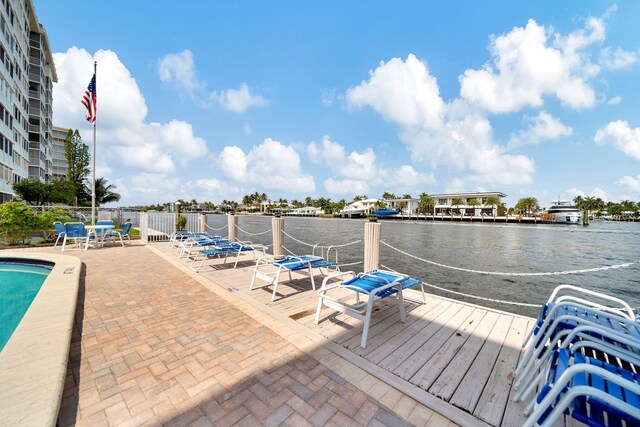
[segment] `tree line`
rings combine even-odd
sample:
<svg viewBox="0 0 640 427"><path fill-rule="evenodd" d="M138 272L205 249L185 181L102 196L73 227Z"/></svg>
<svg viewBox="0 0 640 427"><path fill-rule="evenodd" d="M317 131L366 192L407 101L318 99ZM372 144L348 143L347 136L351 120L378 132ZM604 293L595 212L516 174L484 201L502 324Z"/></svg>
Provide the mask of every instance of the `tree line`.
<svg viewBox="0 0 640 427"><path fill-rule="evenodd" d="M65 157L67 161L67 176L53 178L43 182L37 178L28 178L13 184L13 190L19 198L32 205L61 204L83 206L92 206L92 192L90 175L91 170L89 166L90 162L89 147L83 143L78 131L69 129L65 141ZM95 185L96 205L112 202L120 201L120 195L115 192L116 187L108 183L105 178L96 178Z"/></svg>

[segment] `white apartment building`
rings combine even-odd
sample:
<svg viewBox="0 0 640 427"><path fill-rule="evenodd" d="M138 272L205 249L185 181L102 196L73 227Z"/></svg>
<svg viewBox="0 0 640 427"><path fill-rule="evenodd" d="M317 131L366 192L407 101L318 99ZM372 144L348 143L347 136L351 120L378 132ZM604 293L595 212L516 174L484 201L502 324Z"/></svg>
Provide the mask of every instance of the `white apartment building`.
<svg viewBox="0 0 640 427"><path fill-rule="evenodd" d="M434 215L460 215L458 214L478 216L482 215L495 216L497 212L497 206L488 205L486 202L489 197L496 197L500 200L507 195L500 192L464 192L462 193L431 194L435 204L434 211ZM476 207L468 204L470 199L476 199L479 203ZM462 204L454 205L453 201L458 198L462 199Z"/></svg>
<svg viewBox="0 0 640 427"><path fill-rule="evenodd" d="M46 32L38 22L34 5L32 0L0 0L0 202L13 200L12 184L29 177L35 177L44 180L49 176L52 165L51 149L52 115L52 83L58 81Z"/></svg>
<svg viewBox="0 0 640 427"><path fill-rule="evenodd" d="M52 178L61 177L66 177L68 170L68 166L65 151L65 142L69 129L53 126L52 131L52 148L51 152L52 162L52 166L50 175Z"/></svg>

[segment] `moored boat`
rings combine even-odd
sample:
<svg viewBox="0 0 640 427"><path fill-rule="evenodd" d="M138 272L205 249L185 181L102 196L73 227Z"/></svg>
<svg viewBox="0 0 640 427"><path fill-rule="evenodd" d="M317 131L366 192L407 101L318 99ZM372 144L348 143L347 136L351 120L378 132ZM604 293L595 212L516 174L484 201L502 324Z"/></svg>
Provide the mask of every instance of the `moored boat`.
<svg viewBox="0 0 640 427"><path fill-rule="evenodd" d="M552 205L545 211L549 215L553 215L556 223L571 224L578 224L582 223L583 214L575 205L570 202L566 202L557 200L557 201L552 203Z"/></svg>

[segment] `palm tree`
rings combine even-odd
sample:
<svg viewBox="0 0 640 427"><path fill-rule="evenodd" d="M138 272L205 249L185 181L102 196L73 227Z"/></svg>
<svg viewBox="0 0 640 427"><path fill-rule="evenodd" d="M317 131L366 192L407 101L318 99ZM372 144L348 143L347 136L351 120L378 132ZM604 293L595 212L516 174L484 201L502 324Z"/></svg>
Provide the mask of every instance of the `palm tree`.
<svg viewBox="0 0 640 427"><path fill-rule="evenodd" d="M472 216L476 215L475 214L476 207L480 205L480 201L476 198L468 198L466 203L467 205L472 207L473 208L473 212Z"/></svg>
<svg viewBox="0 0 640 427"><path fill-rule="evenodd" d="M116 202L120 200L121 196L115 192L116 186L111 184L107 184L107 180L104 178L97 178L95 181L96 206L106 203ZM91 192L89 189L89 195Z"/></svg>
<svg viewBox="0 0 640 427"><path fill-rule="evenodd" d="M463 201L462 197L455 197L452 199L452 203L451 206L454 207L459 208L460 205L464 204L464 199ZM453 217L453 211L452 209L451 214Z"/></svg>
<svg viewBox="0 0 640 427"><path fill-rule="evenodd" d="M494 218L495 218L497 209L496 208L500 203L500 199L496 196L490 196L485 199L484 205L485 203L485 206L491 206Z"/></svg>
<svg viewBox="0 0 640 427"><path fill-rule="evenodd" d="M580 199L576 204L576 208L583 210L583 225L589 225L589 216L590 212L598 209L602 209L604 203L601 199L597 199L593 197L587 197L583 198L579 196L573 200Z"/></svg>
<svg viewBox="0 0 640 427"><path fill-rule="evenodd" d="M535 211L539 210L539 205L538 200L534 197L526 197L518 200L515 206L515 208L526 215L531 212L531 213Z"/></svg>
<svg viewBox="0 0 640 427"><path fill-rule="evenodd" d="M382 197L380 198L388 200L391 199L396 199L396 195L393 193L387 192L385 191L382 195Z"/></svg>
<svg viewBox="0 0 640 427"><path fill-rule="evenodd" d="M425 192L424 192L420 194L419 204L419 208L422 213L428 213L426 212L433 213L435 206L435 204L434 199Z"/></svg>

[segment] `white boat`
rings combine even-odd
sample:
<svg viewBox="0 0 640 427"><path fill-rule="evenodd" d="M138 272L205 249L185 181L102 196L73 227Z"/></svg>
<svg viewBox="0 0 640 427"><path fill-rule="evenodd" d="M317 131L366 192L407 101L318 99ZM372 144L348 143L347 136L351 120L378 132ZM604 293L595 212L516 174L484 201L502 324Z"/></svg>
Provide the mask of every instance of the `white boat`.
<svg viewBox="0 0 640 427"><path fill-rule="evenodd" d="M546 211L547 215L552 215L556 223L571 224L582 224L583 214L575 205L570 202L557 201L552 203L552 205Z"/></svg>

